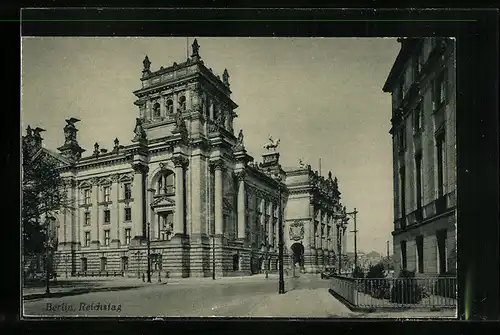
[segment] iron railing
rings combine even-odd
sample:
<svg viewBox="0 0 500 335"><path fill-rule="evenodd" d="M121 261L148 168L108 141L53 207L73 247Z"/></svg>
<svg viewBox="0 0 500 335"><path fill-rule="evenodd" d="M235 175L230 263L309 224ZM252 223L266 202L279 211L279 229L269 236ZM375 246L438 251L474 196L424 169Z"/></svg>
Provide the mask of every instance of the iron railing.
<svg viewBox="0 0 500 335"><path fill-rule="evenodd" d="M451 277L387 278L350 278L335 276L331 278L330 289L350 304L357 308L370 309L404 309L408 308L415 309L432 309L453 308L457 308L457 277Z"/></svg>

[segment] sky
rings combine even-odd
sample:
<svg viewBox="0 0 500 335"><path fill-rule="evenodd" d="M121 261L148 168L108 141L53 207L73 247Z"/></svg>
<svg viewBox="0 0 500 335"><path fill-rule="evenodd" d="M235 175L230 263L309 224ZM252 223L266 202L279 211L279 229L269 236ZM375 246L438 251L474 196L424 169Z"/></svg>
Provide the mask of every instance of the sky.
<svg viewBox="0 0 500 335"><path fill-rule="evenodd" d="M201 57L207 67L220 76L227 67L232 93L232 98L238 105L234 129L244 129L246 149L257 161L261 161L262 147L268 140L269 135L280 139L280 160L283 167L298 166L299 158L318 170L320 157L322 174L326 176L329 170L338 178L342 201L349 211L357 208L358 251L386 253L386 241L392 241L393 215L392 156L390 129L391 96L381 90L401 46L394 38L203 38L198 38ZM112 149L115 136L124 145L131 143L135 121L140 112L133 102L137 99L132 92L139 89L143 58L148 55L153 71L185 60L193 38L187 38L65 37L29 37L22 40L22 99L21 126L24 135L27 125L44 128L44 146L55 149L64 143L63 127L67 118L76 117L82 121L77 123L79 144L88 151L83 156L91 154L95 141L103 148ZM349 233L347 251L353 251L354 235Z"/></svg>

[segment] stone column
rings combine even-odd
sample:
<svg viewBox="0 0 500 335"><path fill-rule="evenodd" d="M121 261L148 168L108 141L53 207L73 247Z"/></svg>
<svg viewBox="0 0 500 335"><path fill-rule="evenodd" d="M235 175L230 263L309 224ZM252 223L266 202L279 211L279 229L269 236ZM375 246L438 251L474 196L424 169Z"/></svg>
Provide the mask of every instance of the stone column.
<svg viewBox="0 0 500 335"><path fill-rule="evenodd" d="M144 175L146 172L147 167L142 164L133 164L134 174L132 192L133 203L132 207L133 237L137 239L138 238L144 237L144 226L145 224L144 219L143 204L144 186Z"/></svg>
<svg viewBox="0 0 500 335"><path fill-rule="evenodd" d="M268 231L268 239L269 251L273 252L273 238L274 232L273 228L274 216L274 206L273 201L270 201L269 206L269 212Z"/></svg>
<svg viewBox="0 0 500 335"><path fill-rule="evenodd" d="M113 247L120 247L121 242L122 243L120 227L119 202L120 189L119 180L119 175L113 175L112 178L113 183L111 187L112 196L111 223L111 230L112 234L111 239L111 243Z"/></svg>
<svg viewBox="0 0 500 335"><path fill-rule="evenodd" d="M222 161L218 161L214 166L215 172L215 204L215 235L222 236L223 232L223 173L224 165Z"/></svg>
<svg viewBox="0 0 500 335"><path fill-rule="evenodd" d="M322 267L323 263L323 259L322 238L322 220L321 222L322 214L322 210L318 209L317 215L318 221L317 225L316 242L316 246L317 256L316 260L317 270L318 272Z"/></svg>
<svg viewBox="0 0 500 335"><path fill-rule="evenodd" d="M246 224L245 222L246 218L245 197L245 175L243 170L241 173L237 173L238 183L239 181L238 192L238 230L237 228L238 234L237 238L241 241L245 239L245 228Z"/></svg>
<svg viewBox="0 0 500 335"><path fill-rule="evenodd" d="M174 229L173 234L181 236L186 234L185 225L185 203L184 205L185 197L185 168L188 164L188 160L182 156L178 156L171 158L175 166L175 208Z"/></svg>
<svg viewBox="0 0 500 335"><path fill-rule="evenodd" d="M95 177L92 181L92 198L91 221L91 247L97 249L100 245L100 240L99 231L100 227L99 214L99 204L98 206L99 198L99 179Z"/></svg>
<svg viewBox="0 0 500 335"><path fill-rule="evenodd" d="M159 100L160 106L160 113L161 117L166 117L166 104L165 106L166 101L164 96L162 94L160 97L160 102Z"/></svg>

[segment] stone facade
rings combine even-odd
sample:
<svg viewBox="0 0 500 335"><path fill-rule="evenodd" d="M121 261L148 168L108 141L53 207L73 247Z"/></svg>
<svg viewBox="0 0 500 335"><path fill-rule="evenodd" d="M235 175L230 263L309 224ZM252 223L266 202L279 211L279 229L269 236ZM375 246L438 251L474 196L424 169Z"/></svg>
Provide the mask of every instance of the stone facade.
<svg viewBox="0 0 500 335"><path fill-rule="evenodd" d="M405 267L419 275L435 275L441 273L455 272L456 268L456 118L456 77L455 44L453 39L435 38L409 39L400 39L402 47L383 90L392 93L392 102L393 110L391 134L393 139L394 203L394 218L393 245L396 273Z"/></svg>
<svg viewBox="0 0 500 335"><path fill-rule="evenodd" d="M237 104L232 101L228 72L224 71L222 79L205 66L199 54L199 47L196 41L192 45L193 54L186 62L153 71L148 57L143 61L142 88L134 92L139 112L131 145L122 146L116 138L114 149L108 152L95 143L93 155L81 157L84 150L78 144L75 124L81 120L69 119L64 130L66 141L57 154L43 148L44 153L55 157L61 161L60 171L66 182L71 206L60 211L56 218L58 246L53 262L56 272L80 275L111 273L129 276L141 276L146 272L148 241L153 275L160 273L172 277L211 276L214 262L216 276L247 275L267 269L277 271L279 217L281 208L285 245L285 264L291 265L293 243L304 245L300 263L307 271L317 271L334 261L338 229L344 233L343 223L333 220L333 213L341 209L336 179L320 177L308 167L284 171L279 164L278 142L271 139L262 163L256 164L245 149L242 130L235 137L233 126Z"/></svg>

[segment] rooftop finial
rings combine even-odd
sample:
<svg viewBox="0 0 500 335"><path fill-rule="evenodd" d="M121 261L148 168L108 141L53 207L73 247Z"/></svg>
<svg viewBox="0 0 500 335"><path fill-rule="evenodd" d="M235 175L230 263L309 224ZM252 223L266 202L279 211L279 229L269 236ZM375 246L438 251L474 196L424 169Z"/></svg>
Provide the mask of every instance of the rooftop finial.
<svg viewBox="0 0 500 335"><path fill-rule="evenodd" d="M199 57L199 51L200 47L198 43L196 38L195 38L192 44L192 53L191 57L196 58L194 57Z"/></svg>

